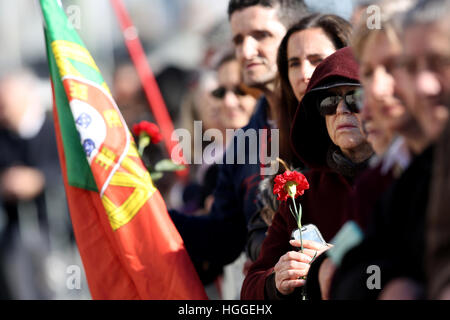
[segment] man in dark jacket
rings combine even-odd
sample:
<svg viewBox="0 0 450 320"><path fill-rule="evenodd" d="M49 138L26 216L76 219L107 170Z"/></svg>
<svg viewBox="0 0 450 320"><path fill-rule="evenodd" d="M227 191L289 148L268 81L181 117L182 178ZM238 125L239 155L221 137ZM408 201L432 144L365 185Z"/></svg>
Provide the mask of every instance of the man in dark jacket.
<svg viewBox="0 0 450 320"><path fill-rule="evenodd" d="M269 1L253 0L230 0L228 10L236 54L243 71L244 82L251 87L260 89L265 95L259 102L254 115L240 133L235 136L233 145L227 151L220 166L217 186L214 193L214 203L208 215L197 217L188 217L173 210L169 212L184 241L191 258L224 265L233 262L243 251L247 235L247 223L256 210L255 202L258 185L262 177L261 173L270 174L271 170L263 166L269 159L262 159L261 154L267 156L272 155L270 148L270 129L274 127L273 115L277 102L275 90L276 64L276 54L278 46L289 25L306 13L303 1L274 0ZM245 134L253 131L258 139L256 149L254 145L255 141L245 138ZM237 143L243 136L246 141L244 145ZM267 136L262 135L260 129L266 129ZM257 161L250 161L255 155Z"/></svg>
<svg viewBox="0 0 450 320"><path fill-rule="evenodd" d="M367 160L373 152L362 131L360 117L353 100L355 89L359 88L358 66L349 47L337 51L322 62L313 73L305 95L295 115L291 133L291 142L294 152L309 169L305 174L310 186L299 199L303 213L302 224L316 224L326 241L330 241L343 224L352 218L350 214L351 200L355 178L367 165ZM304 253L293 251L292 245L298 247L298 243L289 241L292 231L297 228L297 223L289 211L289 203L283 202L275 216L263 243L260 256L251 267L244 282L241 294L241 299L285 299L298 298L296 288L304 286L305 281L299 278L307 275L311 258L327 250L328 246L312 241L303 241Z"/></svg>

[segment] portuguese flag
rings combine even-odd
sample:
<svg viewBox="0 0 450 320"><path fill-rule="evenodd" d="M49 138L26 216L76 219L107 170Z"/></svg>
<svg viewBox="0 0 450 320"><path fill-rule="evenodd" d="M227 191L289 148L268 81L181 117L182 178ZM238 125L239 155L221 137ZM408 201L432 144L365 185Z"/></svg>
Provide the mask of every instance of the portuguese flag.
<svg viewBox="0 0 450 320"><path fill-rule="evenodd" d="M72 27L57 0L40 0L44 19L46 44L54 101L53 111L61 166L63 171L65 188L75 236L86 274L92 299L207 299L206 294L184 246L183 242L167 211L164 201L152 181L138 154L135 143L117 106L93 59Z"/></svg>

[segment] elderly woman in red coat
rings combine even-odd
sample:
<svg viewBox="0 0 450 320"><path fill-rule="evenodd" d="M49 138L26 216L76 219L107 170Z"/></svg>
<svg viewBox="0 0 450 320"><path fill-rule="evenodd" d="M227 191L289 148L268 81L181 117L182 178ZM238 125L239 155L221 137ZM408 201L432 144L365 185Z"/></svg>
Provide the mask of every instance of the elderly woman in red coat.
<svg viewBox="0 0 450 320"><path fill-rule="evenodd" d="M291 132L291 145L296 155L309 169L304 173L311 187L297 201L301 204L303 211L302 224L316 224L326 241L329 242L346 221L359 219L351 211L355 177L367 167L368 160L374 152L365 137L356 105L355 91L359 88L358 67L350 48L346 46L324 60L316 69L311 78L305 95L295 115ZM298 241L290 241L291 232L298 226L290 211L287 203L283 202L275 216L262 247L259 257L251 267L244 281L241 293L241 299L281 299L298 298L298 288L305 284L305 280L299 279L307 275L312 258L328 249L328 246L312 241L303 241L303 253L297 251Z"/></svg>

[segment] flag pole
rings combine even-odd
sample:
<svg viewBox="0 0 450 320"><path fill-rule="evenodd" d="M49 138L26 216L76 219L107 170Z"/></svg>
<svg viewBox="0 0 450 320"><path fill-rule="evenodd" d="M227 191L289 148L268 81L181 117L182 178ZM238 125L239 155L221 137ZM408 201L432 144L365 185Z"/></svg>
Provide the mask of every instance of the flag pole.
<svg viewBox="0 0 450 320"><path fill-rule="evenodd" d="M112 5L120 25L130 57L136 69L152 112L158 125L161 129L167 152L171 157L172 151L176 144L171 138L174 129L173 124L161 93L153 73L151 69L138 36L136 27L133 24L127 12L122 0L111 0ZM181 157L182 164L187 168L180 171L176 171L177 176L182 179L188 176L189 169L184 157Z"/></svg>

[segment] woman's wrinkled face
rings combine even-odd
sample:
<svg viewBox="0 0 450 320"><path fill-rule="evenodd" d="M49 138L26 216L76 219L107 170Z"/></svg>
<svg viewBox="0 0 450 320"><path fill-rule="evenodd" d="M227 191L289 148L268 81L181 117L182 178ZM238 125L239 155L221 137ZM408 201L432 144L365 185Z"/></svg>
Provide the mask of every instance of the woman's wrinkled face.
<svg viewBox="0 0 450 320"><path fill-rule="evenodd" d="M287 49L288 73L289 82L294 93L294 94L299 102L303 97L310 79L316 67L327 57L335 52L336 50L335 46L321 28L313 28L311 29L303 30L292 34L289 39Z"/></svg>
<svg viewBox="0 0 450 320"><path fill-rule="evenodd" d="M328 133L330 138L335 145L339 147L344 154L352 153L364 144L368 144L362 129L361 118L360 114L355 112L354 108L349 107L348 103L341 99L337 105L335 114L331 114L325 115L325 120ZM333 88L327 90L327 94L334 95L342 97L346 95L350 94L358 88L354 86L341 86Z"/></svg>

